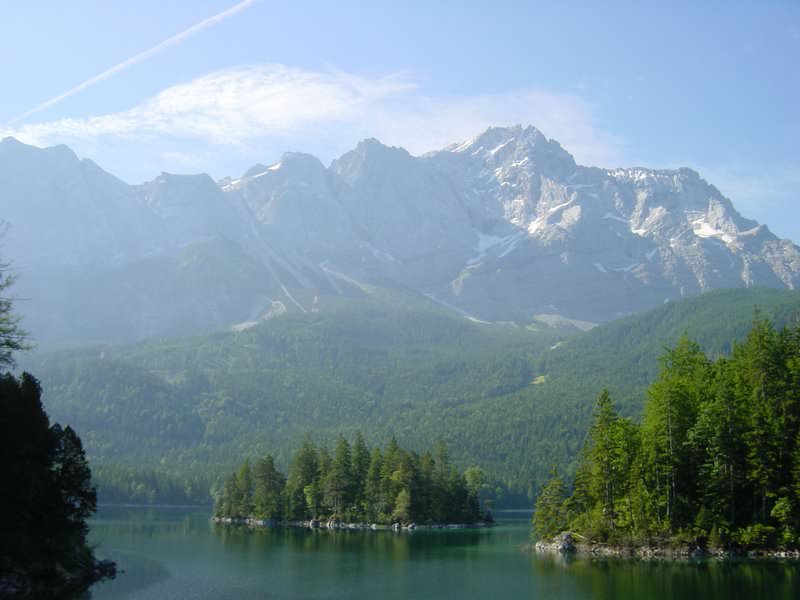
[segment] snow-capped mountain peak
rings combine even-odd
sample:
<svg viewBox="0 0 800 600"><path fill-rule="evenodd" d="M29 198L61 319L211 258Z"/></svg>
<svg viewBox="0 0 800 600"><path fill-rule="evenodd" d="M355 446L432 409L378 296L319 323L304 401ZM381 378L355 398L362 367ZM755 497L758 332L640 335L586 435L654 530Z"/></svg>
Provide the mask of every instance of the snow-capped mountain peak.
<svg viewBox="0 0 800 600"><path fill-rule="evenodd" d="M320 294L367 293L376 286L401 286L473 319L527 323L544 315L596 323L655 306L667 300L715 288L759 285L794 288L800 285L800 249L788 240L779 240L767 227L742 217L720 192L691 169L661 170L642 168L596 169L577 165L569 153L534 127L493 127L471 139L419 157L369 138L325 167L316 157L288 152L273 164L256 164L238 178L213 182L207 175L162 175L140 186L129 186L63 147L37 149L8 138L0 142L0 213L9 225L4 255L27 268L24 278L34 287L21 293L37 298L36 284L52 289L52 297L76 295L75 277L53 278L52 267L76 269L85 280L114 280L118 269L145 309L129 318L144 332L169 330L177 313L202 330L204 323L251 321L277 303L292 310L310 311ZM146 276L156 263L164 271L191 266L210 277L202 295L218 300L187 305L194 292L174 295L178 274L161 276L155 284ZM33 309L33 330L45 340L51 331L72 331L52 308ZM206 263L221 271L202 271Z"/></svg>

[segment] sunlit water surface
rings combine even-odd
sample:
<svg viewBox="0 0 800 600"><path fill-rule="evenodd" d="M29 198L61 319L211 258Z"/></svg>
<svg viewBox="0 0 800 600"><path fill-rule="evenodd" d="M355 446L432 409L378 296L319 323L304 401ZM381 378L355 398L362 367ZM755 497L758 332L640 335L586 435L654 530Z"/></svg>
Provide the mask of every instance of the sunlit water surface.
<svg viewBox="0 0 800 600"><path fill-rule="evenodd" d="M552 556L538 556L522 549L529 535L529 514L500 513L496 529L480 530L418 531L409 533L344 531L260 530L212 525L208 510L103 508L92 522L91 540L97 545L97 556L114 558L122 572L116 580L98 584L80 598L105 599L189 599L242 600L259 598L390 599L499 598L618 599L765 599L800 598L800 565L790 562L770 561L723 563L714 560L699 562L649 562L576 559L568 561Z"/></svg>

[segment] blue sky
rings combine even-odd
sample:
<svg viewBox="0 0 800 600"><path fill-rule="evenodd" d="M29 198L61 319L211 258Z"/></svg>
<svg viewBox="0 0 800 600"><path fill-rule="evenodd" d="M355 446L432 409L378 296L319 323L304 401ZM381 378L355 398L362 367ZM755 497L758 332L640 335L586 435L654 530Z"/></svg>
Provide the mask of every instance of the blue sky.
<svg viewBox="0 0 800 600"><path fill-rule="evenodd" d="M420 153L474 136L489 125L531 124L562 143L581 163L599 166L694 167L732 199L743 214L766 223L781 236L800 238L800 1L731 2L415 2L324 2L251 0L150 2L12 0L0 4L0 77L4 83L0 100L0 136L13 135L36 145L66 144L132 184L152 178L162 171L238 175L255 162L274 162L286 150L311 152L327 162L353 146L368 136Z"/></svg>

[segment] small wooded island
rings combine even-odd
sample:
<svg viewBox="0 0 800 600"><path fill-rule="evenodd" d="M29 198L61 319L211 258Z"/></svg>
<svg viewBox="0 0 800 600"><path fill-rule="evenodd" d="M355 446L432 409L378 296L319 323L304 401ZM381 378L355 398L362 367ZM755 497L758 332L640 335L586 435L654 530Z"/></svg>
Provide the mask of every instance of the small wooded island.
<svg viewBox="0 0 800 600"><path fill-rule="evenodd" d="M757 316L743 344L735 344L730 355L710 360L695 343L684 337L662 356L659 375L649 388L641 425L618 415L606 390L600 395L569 495L556 469L538 497L532 528L539 550L579 551L619 555L696 555L712 553L719 555L763 554L798 557L800 546L800 325L779 330Z"/></svg>
<svg viewBox="0 0 800 600"><path fill-rule="evenodd" d="M450 463L446 447L440 442L433 453L419 454L400 448L394 438L384 449L376 448L370 451L359 432L352 445L340 435L332 456L325 448L316 447L308 438L294 454L287 477L277 470L273 458L268 456L251 465L248 459L227 481L217 500L214 517L217 522L272 526L280 525L339 528L373 527L415 528L419 524L479 526L492 523L490 511L482 515L478 495L483 483L483 473L478 467L470 467L460 474Z"/></svg>

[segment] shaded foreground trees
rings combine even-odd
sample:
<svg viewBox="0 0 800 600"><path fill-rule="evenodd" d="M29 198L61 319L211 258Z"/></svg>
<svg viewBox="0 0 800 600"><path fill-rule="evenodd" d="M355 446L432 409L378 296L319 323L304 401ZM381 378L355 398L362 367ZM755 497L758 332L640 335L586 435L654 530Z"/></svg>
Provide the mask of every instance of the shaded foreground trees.
<svg viewBox="0 0 800 600"><path fill-rule="evenodd" d="M65 585L87 583L101 575L87 542L88 527L85 520L96 510L96 490L91 484L91 474L80 439L70 426L51 425L41 402L41 391L38 381L27 372L18 378L7 372L0 374L0 595L11 593L30 594L51 593ZM24 333L18 326L18 318L12 314L12 300L4 294L12 281L0 265L0 368L13 367L13 352L25 348Z"/></svg>
<svg viewBox="0 0 800 600"><path fill-rule="evenodd" d="M555 475L540 494L534 517L534 535L545 539L565 530L577 531L596 541L619 542L683 536L709 539L713 545L740 544L751 547L800 547L800 327L776 330L768 321L756 318L744 343L734 346L731 356L709 360L695 343L684 337L662 356L660 372L649 389L641 426L617 414L606 391L600 395L576 473L571 496L566 497L560 480Z"/></svg>
<svg viewBox="0 0 800 600"><path fill-rule="evenodd" d="M461 474L451 464L444 444L440 442L434 453L427 452L422 455L401 449L393 439L385 449L375 448L370 452L359 433L353 443L340 436L332 455L324 448L318 448L308 438L295 453L286 477L276 469L272 457L268 456L252 465L248 459L226 482L217 500L215 514L219 517L270 519L277 522L333 518L348 522L374 522L381 523L404 522L473 523L481 519L479 493L483 486L483 473L478 467L471 467Z"/></svg>
<svg viewBox="0 0 800 600"><path fill-rule="evenodd" d="M93 568L93 557L86 539L88 529L86 520L96 508L96 493L91 484L91 475L80 439L69 426L51 425L41 403L39 383L31 376L25 373L18 379L8 373L0 376L0 530L0 576L12 573L23 573L46 578L58 570L80 572Z"/></svg>

